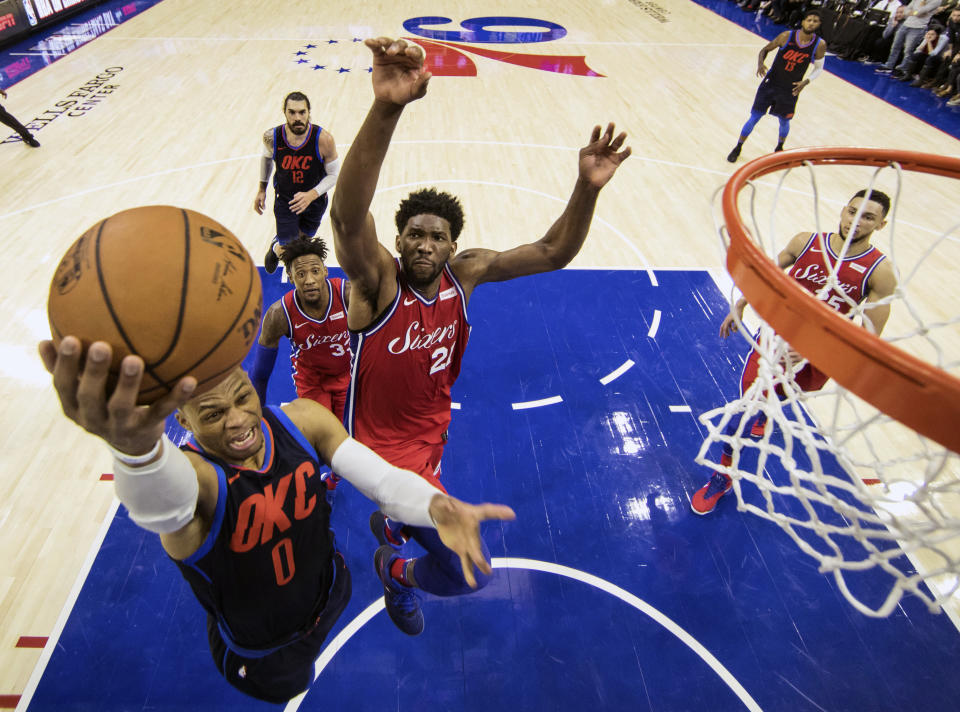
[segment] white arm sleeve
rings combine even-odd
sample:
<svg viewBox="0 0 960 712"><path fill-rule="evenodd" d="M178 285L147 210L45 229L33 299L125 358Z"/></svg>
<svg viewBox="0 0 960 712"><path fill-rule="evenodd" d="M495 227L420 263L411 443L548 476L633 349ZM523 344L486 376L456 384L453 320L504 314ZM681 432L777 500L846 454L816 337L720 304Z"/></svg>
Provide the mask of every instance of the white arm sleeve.
<svg viewBox="0 0 960 712"><path fill-rule="evenodd" d="M813 68L806 78L807 82L812 82L822 72L825 61L825 58L814 60L813 64Z"/></svg>
<svg viewBox="0 0 960 712"><path fill-rule="evenodd" d="M325 162L325 166L326 176L313 188L317 193L318 197L332 189L337 180L340 164L339 159L335 159L329 162Z"/></svg>
<svg viewBox="0 0 960 712"><path fill-rule="evenodd" d="M141 527L158 534L167 534L179 530L194 518L199 494L199 485L196 470L185 454L163 435L160 458L152 463L139 467L132 467L114 458L114 485L117 496L128 509L132 520Z"/></svg>
<svg viewBox="0 0 960 712"><path fill-rule="evenodd" d="M330 463L334 472L351 482L363 495L376 502L382 512L391 518L415 526L436 527L429 514L429 504L434 496L442 493L422 478L412 472L395 467L384 460L370 449L349 436L335 451Z"/></svg>

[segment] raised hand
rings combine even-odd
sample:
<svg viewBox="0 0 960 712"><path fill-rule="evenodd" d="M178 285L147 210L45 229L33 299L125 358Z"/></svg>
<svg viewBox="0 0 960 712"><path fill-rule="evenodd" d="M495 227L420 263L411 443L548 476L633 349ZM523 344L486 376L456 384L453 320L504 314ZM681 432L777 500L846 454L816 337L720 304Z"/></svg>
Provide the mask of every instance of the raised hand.
<svg viewBox="0 0 960 712"><path fill-rule="evenodd" d="M399 105L404 105L422 97L426 94L427 84L432 75L423 69L424 54L422 49L403 40L395 40L385 37L365 40L365 44L373 53L373 66L372 79L375 99Z"/></svg>
<svg viewBox="0 0 960 712"><path fill-rule="evenodd" d="M465 580L471 588L477 588L474 567L486 574L491 574L491 567L483 556L478 524L486 519L513 520L516 516L512 509L503 505L488 504L472 505L446 495L437 494L431 501L429 510L443 544L459 555Z"/></svg>
<svg viewBox="0 0 960 712"><path fill-rule="evenodd" d="M628 146L621 151L620 149L626 139L626 133L622 132L614 138L615 125L610 122L601 136L601 126L594 127L589 144L579 151L579 166L580 176L598 188L603 187L610 179L616 171L620 164L630 156L632 149Z"/></svg>
<svg viewBox="0 0 960 712"><path fill-rule="evenodd" d="M53 376L53 381L65 415L89 432L102 438L114 448L130 455L141 455L150 451L162 435L166 417L189 400L197 385L195 377L182 378L171 393L149 406L140 406L136 404L144 367L142 358L130 354L122 360L116 386L108 398L107 390L112 353L110 345L104 342L95 342L87 349L81 373L82 348L79 339L68 335L61 340L59 351L51 340L39 343L39 352L46 368Z"/></svg>

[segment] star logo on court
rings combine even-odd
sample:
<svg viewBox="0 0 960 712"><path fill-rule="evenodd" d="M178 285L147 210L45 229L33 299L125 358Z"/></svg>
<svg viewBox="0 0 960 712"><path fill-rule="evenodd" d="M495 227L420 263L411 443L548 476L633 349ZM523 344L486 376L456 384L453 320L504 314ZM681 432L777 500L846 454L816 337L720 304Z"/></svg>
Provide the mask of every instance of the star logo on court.
<svg viewBox="0 0 960 712"><path fill-rule="evenodd" d="M372 73L369 50L362 46L364 39L359 37L347 38L308 41L293 52L296 64L303 64L313 72L321 71L340 76L362 73Z"/></svg>

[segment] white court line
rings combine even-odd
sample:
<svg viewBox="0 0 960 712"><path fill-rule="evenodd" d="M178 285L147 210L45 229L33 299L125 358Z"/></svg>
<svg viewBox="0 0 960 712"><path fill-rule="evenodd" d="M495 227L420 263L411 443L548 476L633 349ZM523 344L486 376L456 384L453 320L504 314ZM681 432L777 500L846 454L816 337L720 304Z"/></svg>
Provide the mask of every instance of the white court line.
<svg viewBox="0 0 960 712"><path fill-rule="evenodd" d="M25 712L42 677L71 613L111 525L120 504L119 500L115 496L113 501L88 552L87 556L75 580L47 642L22 693L15 712Z"/></svg>
<svg viewBox="0 0 960 712"><path fill-rule="evenodd" d="M691 407L686 405L670 405L669 408L670 412L677 413L683 413L692 412Z"/></svg>
<svg viewBox="0 0 960 712"><path fill-rule="evenodd" d="M661 319L661 310L655 310L653 320L651 325L648 331L648 338L654 339L658 331Z"/></svg>
<svg viewBox="0 0 960 712"><path fill-rule="evenodd" d="M605 376L599 379L601 384L606 385L618 378L635 365L634 361L629 359L616 369Z"/></svg>
<svg viewBox="0 0 960 712"><path fill-rule="evenodd" d="M548 398L532 401L511 403L511 405L513 410L517 410L533 408L559 403L563 400L561 396L553 396Z"/></svg>
<svg viewBox="0 0 960 712"><path fill-rule="evenodd" d="M457 402L451 402L451 406L450 406L452 410L460 410L461 408L461 404Z"/></svg>
<svg viewBox="0 0 960 712"><path fill-rule="evenodd" d="M672 634L705 662L734 693L750 712L762 712L761 708L734 676L701 644L685 630L659 610L625 590L601 578L582 571L554 563L520 558L498 558L492 558L492 568L508 568L543 572L566 577L595 587L619 599L643 613ZM322 652L315 666L315 682L333 657L355 633L383 608L383 599L379 598L348 624ZM306 692L288 702L284 712L297 712Z"/></svg>

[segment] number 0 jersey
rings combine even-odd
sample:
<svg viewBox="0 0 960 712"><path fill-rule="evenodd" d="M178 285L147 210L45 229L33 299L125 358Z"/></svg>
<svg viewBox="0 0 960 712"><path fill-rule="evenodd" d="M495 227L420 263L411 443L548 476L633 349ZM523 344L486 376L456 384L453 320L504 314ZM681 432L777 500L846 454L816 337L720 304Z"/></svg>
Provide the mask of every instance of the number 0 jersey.
<svg viewBox="0 0 960 712"><path fill-rule="evenodd" d="M345 279L329 277L326 281L329 295L328 309L322 319L315 319L305 314L296 300L296 291L292 290L284 295L281 302L288 324L287 334L291 347L292 373L297 392L300 397L314 389L330 392L344 392L348 386L350 374L349 336L343 294Z"/></svg>
<svg viewBox="0 0 960 712"><path fill-rule="evenodd" d="M824 290L833 265L837 264L838 256L829 245L833 233L822 233L822 241L817 233L813 233L790 270L788 274L802 286L842 314L847 314L853 306L839 295L836 289ZM837 273L838 285L852 302L858 304L866 298L868 280L876 268L886 256L873 246L858 255L845 257L840 263Z"/></svg>
<svg viewBox="0 0 960 712"><path fill-rule="evenodd" d="M327 594L334 580L334 538L329 524L330 507L325 497L326 487L321 479L317 454L301 432L278 407L264 408L261 424L266 450L261 470L240 469L204 452L194 441L183 448L202 455L217 471L218 489L214 523L202 546L191 556L176 563L204 608L216 619L222 636L232 648L263 650L284 645L311 623L326 604Z"/></svg>
<svg viewBox="0 0 960 712"><path fill-rule="evenodd" d="M351 331L352 371L345 419L351 435L393 464L424 474L423 452L432 449L432 466L439 467L439 456L451 418L451 387L460 372L462 358L470 333L464 292L448 264L444 266L437 295L431 300L425 299L408 284L400 267L399 260L395 260L398 289L394 301L374 324L360 332Z"/></svg>

